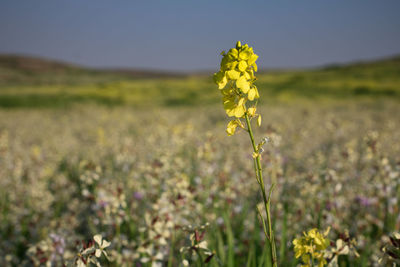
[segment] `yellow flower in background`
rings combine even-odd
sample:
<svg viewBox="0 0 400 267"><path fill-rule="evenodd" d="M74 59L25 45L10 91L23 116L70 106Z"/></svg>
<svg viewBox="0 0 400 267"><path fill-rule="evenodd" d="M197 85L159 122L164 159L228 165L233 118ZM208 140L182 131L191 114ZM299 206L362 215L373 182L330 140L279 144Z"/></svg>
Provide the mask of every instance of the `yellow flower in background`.
<svg viewBox="0 0 400 267"><path fill-rule="evenodd" d="M226 113L229 117L244 118L247 111L250 117L254 117L255 109L248 112L245 105L247 100L253 101L259 98L259 94L256 86L253 84L256 79L253 73L257 71L256 61L259 57L253 52L253 48L248 46L247 44L243 45L238 41L235 48L231 48L227 53L223 52L221 54L223 57L220 66L220 70L214 74L214 81L218 86L223 96L223 105ZM233 135L237 126L238 125L231 123L228 127L227 131L228 135Z"/></svg>
<svg viewBox="0 0 400 267"><path fill-rule="evenodd" d="M330 243L329 239L327 238L330 228L329 228L323 233L321 233L315 228L310 230L306 233L303 233L304 236L297 238L293 240L294 249L296 259L301 257L304 267L311 266L315 266L315 263L318 262L318 266L323 267L327 262L324 256L328 247Z"/></svg>

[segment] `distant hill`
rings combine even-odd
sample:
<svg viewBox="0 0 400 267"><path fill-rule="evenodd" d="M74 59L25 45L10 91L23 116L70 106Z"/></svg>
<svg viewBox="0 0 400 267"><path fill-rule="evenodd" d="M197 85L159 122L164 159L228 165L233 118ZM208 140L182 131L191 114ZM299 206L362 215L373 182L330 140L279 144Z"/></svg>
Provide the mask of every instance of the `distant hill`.
<svg viewBox="0 0 400 267"><path fill-rule="evenodd" d="M171 72L153 70L131 69L102 69L90 68L63 62L59 61L35 57L18 55L4 55L0 54L0 84L9 82L14 83L42 83L85 82L89 82L92 80L103 80L127 78L141 79L146 78L173 78L184 77L184 74Z"/></svg>
<svg viewBox="0 0 400 267"><path fill-rule="evenodd" d="M399 67L400 61L400 55L393 55L393 56L372 60L355 61L350 63L344 64L330 64L323 67L321 68L324 69L340 69L358 68L362 69L363 68L380 67L384 66L389 67Z"/></svg>
<svg viewBox="0 0 400 267"><path fill-rule="evenodd" d="M219 93L211 78L211 73L199 73L187 74L129 69L95 69L49 60L31 57L10 55L0 55L0 107L55 107L64 106L75 103L90 102L111 105L127 105L148 107L153 106L202 105L221 102ZM257 76L256 84L262 94L267 96L263 101L275 103L281 101L293 101L301 98L316 99L326 98L330 99L359 98L368 98L372 100L379 98L385 98L400 99L400 56L396 56L379 60L341 65L332 65L314 69L260 71Z"/></svg>

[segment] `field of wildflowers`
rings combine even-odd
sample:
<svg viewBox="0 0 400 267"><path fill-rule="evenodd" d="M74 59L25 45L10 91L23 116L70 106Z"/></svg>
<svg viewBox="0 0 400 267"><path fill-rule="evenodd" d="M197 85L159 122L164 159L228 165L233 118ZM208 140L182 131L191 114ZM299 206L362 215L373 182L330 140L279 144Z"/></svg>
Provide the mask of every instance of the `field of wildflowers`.
<svg viewBox="0 0 400 267"><path fill-rule="evenodd" d="M215 91L220 90L224 110L214 103L214 95L206 97L205 105L187 105L186 98L156 107L117 105L75 104L60 108L45 104L46 109L34 108L43 104L43 99L32 105L26 103L28 86L16 93L9 87L2 91L3 101L13 99L12 109L0 109L0 266L136 266L140 267L209 266L274 266L398 266L400 259L400 122L397 91L391 90L391 98L380 93L378 99L307 99L259 103L267 77L262 75L260 91L256 86L257 56L251 47L238 42L234 48L222 53L221 69L214 75ZM197 79L165 80L166 84L179 84L178 90L198 88ZM148 99L152 96L144 90L135 92ZM99 96L95 85L90 93ZM203 79L207 91L211 84ZM195 95L189 94L187 99L196 99ZM50 93L45 87L44 96ZM88 91L76 90L79 94Z"/></svg>
<svg viewBox="0 0 400 267"><path fill-rule="evenodd" d="M225 132L227 119L221 106L144 109L85 105L67 109L0 110L0 197L1 217L0 266L55 266L95 263L110 266L265 266L269 256L265 243L265 238L255 207L263 204L251 162L253 152L246 132L240 131L228 138ZM390 239L390 233L399 230L399 182L400 162L399 107L396 101L387 100L380 103L345 101L321 105L313 101L272 106L259 105L258 112L264 118L261 127L256 129L257 136L269 138L261 158L266 186L276 182L271 208L279 266L294 266L303 260L295 257L303 244L329 238L329 243L320 244L330 265L336 262L341 266L381 266L390 263L381 248L396 250ZM324 236L313 241L312 237L317 230Z"/></svg>

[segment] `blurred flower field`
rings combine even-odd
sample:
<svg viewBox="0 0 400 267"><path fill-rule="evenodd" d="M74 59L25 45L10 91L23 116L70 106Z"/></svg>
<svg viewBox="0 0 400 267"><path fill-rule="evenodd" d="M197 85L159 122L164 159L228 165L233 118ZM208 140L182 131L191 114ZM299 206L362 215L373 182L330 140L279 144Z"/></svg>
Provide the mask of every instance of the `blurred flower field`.
<svg viewBox="0 0 400 267"><path fill-rule="evenodd" d="M254 207L262 202L257 183L253 176L252 153L244 131L227 138L225 131L227 119L220 105L188 107L133 108L121 106L110 107L90 105L77 105L67 109L0 109L0 266L52 266L98 264L105 266L265 266L266 258L263 233ZM313 228L331 230L326 233L333 254L340 242L350 242L355 247L346 256L341 254L336 259L339 266L391 266L381 249L391 243L389 234L400 230L400 110L397 100L386 99L379 101L335 101L329 102L305 101L275 105L259 105L258 112L262 115L263 123L257 134L270 139L261 157L266 183L277 182L271 206L279 266L296 266L301 260L295 258L293 240Z"/></svg>

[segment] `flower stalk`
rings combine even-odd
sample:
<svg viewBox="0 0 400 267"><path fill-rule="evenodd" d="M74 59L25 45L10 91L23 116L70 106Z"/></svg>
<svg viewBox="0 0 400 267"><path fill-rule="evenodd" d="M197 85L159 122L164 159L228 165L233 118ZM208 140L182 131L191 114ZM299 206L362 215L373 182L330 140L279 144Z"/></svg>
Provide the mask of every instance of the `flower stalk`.
<svg viewBox="0 0 400 267"><path fill-rule="evenodd" d="M269 190L268 197L267 197L262 173L261 162L261 155L258 150L257 146L255 144L254 137L249 117L246 111L245 116L247 129L252 144L253 150L256 156L253 160L254 160L254 169L256 176L257 181L259 184L263 199L265 209L267 217L267 222L266 224L261 212L258 208L257 210L264 229L264 233L269 242L271 250L271 255L273 266L276 267L277 265L276 247L275 242L274 233L272 227L271 216L270 211L271 195L274 189L275 185L276 184L272 184Z"/></svg>
<svg viewBox="0 0 400 267"><path fill-rule="evenodd" d="M276 248L270 209L271 197L274 187L272 183L267 196L264 180L262 174L261 159L262 147L266 142L264 139L260 144L256 145L251 125L251 119L256 118L258 126L261 126L261 115L256 113L257 101L259 97L259 93L257 88L254 84L256 78L254 73L258 71L256 61L259 58L247 44L243 45L238 41L235 48L230 49L227 53L222 52L222 57L220 71L214 74L214 80L221 92L223 99L223 105L227 115L234 118L228 123L226 131L229 136L234 135L238 127L244 129L248 132L251 142L253 150L253 160L256 179L260 187L261 192L267 217L266 222L258 206L257 211L261 221L265 235L268 240L270 247L271 261L273 267L277 267L277 263ZM247 107L245 102L250 102L251 106Z"/></svg>

